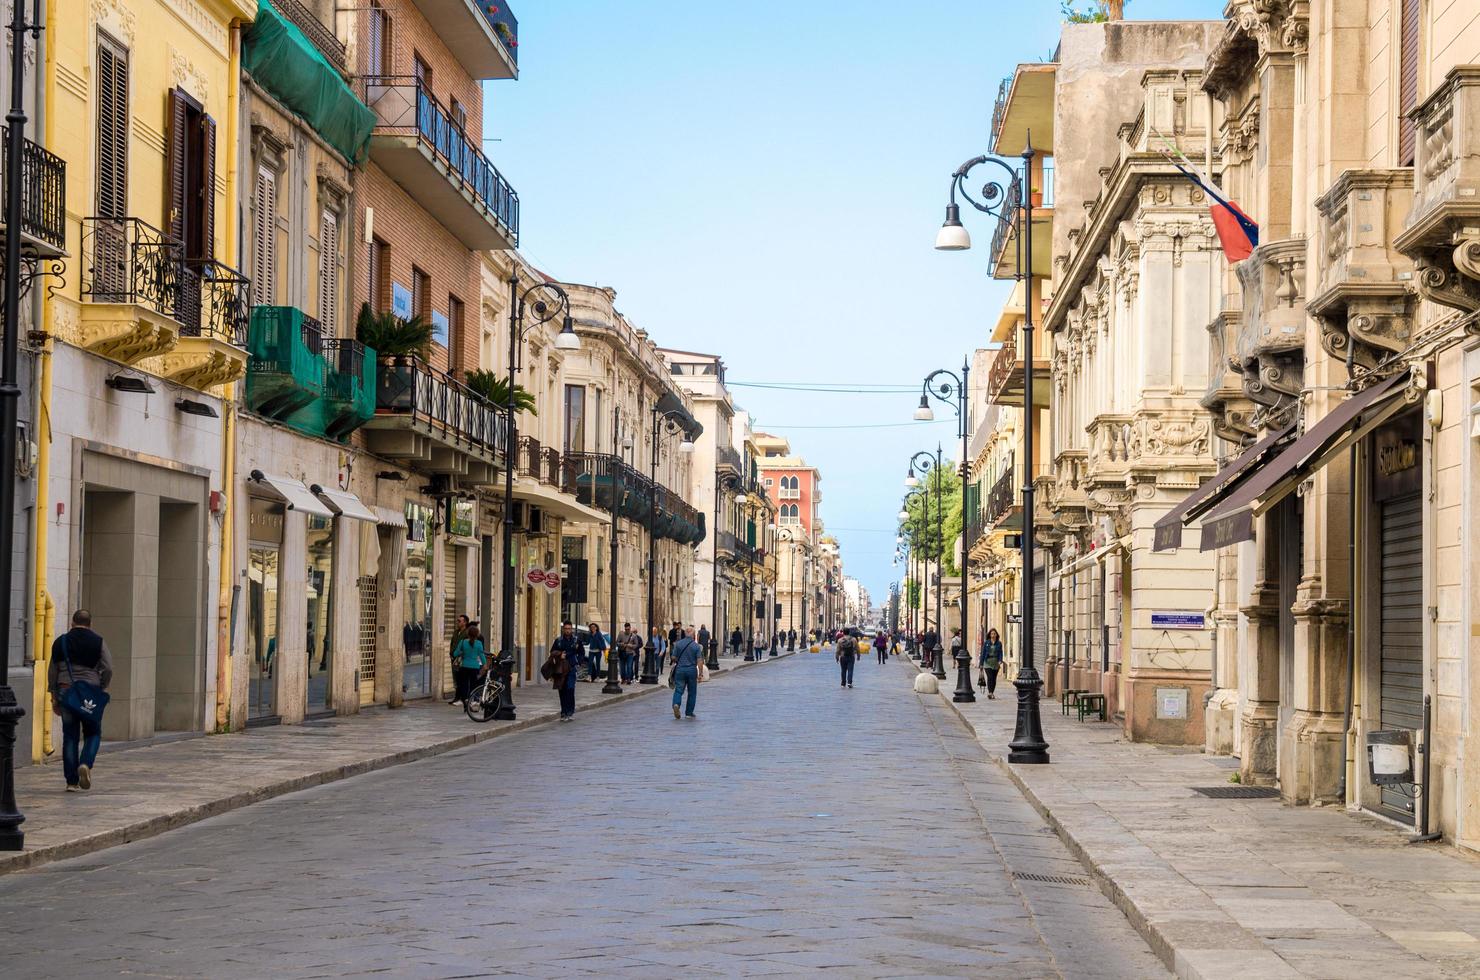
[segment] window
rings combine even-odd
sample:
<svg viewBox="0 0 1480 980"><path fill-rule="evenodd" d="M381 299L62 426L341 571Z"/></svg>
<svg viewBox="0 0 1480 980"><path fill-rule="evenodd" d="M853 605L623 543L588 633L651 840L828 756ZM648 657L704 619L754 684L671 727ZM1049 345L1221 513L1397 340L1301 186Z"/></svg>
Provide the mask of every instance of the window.
<svg viewBox="0 0 1480 980"><path fill-rule="evenodd" d="M391 289L389 274L389 246L376 236L369 247L368 275L369 301L372 308L380 314L390 309Z"/></svg>
<svg viewBox="0 0 1480 980"><path fill-rule="evenodd" d="M431 313L430 301L431 281L429 274L414 266L412 272L412 312L414 316L420 316L430 321Z"/></svg>
<svg viewBox="0 0 1480 980"><path fill-rule="evenodd" d="M127 49L105 34L99 31L97 50L97 136L98 156L96 186L98 216L121 218L127 215L128 152L129 140L129 61Z"/></svg>
<svg viewBox="0 0 1480 980"><path fill-rule="evenodd" d="M459 346L463 335L465 311L463 302L454 295L449 295L448 304L448 335L446 339L450 366L460 366Z"/></svg>
<svg viewBox="0 0 1480 980"><path fill-rule="evenodd" d="M388 12L384 10L378 0L371 0L370 9L370 23L368 53L367 76L381 76L393 73L392 42L392 20Z"/></svg>
<svg viewBox="0 0 1480 980"><path fill-rule="evenodd" d="M338 280L339 256L339 217L335 211L327 207L322 210L319 238L319 303L318 316L326 334L332 337L339 337L338 316L339 285Z"/></svg>
<svg viewBox="0 0 1480 980"><path fill-rule="evenodd" d="M769 477L765 477L765 486L772 487L774 484L773 478Z"/></svg>
<svg viewBox="0 0 1480 980"><path fill-rule="evenodd" d="M602 410L603 398L603 391L598 388L592 392L592 407L593 451L601 452L603 431L602 426L604 415Z"/></svg>
<svg viewBox="0 0 1480 980"><path fill-rule="evenodd" d="M251 269L252 286L257 305L276 305L277 299L276 279L277 201L276 171L266 164L259 163L256 170L251 203L252 238Z"/></svg>
<svg viewBox="0 0 1480 980"><path fill-rule="evenodd" d="M586 390L584 386L576 385L565 385L564 410L565 425L564 448L565 452L584 452L586 444L585 439L585 406Z"/></svg>
<svg viewBox="0 0 1480 980"><path fill-rule="evenodd" d="M459 130L466 132L466 111L460 102L455 97L451 99L450 112L451 117L454 124Z"/></svg>
<svg viewBox="0 0 1480 980"><path fill-rule="evenodd" d="M1417 105L1420 35L1420 0L1402 0L1400 18L1398 99L1399 125L1398 166L1408 167L1414 164L1416 139L1414 122L1408 115Z"/></svg>
<svg viewBox="0 0 1480 980"><path fill-rule="evenodd" d="M432 67L417 53L413 53L413 69L415 77L422 83L422 88L428 95L432 94L434 77Z"/></svg>

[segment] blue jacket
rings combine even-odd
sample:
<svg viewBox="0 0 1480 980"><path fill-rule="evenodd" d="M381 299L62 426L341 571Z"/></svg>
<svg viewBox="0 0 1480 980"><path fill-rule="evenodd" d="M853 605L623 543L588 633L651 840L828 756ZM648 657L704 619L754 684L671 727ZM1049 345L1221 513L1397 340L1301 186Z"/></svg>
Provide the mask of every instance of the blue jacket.
<svg viewBox="0 0 1480 980"><path fill-rule="evenodd" d="M568 638L563 636L557 637L551 646L551 651L563 651L569 669L565 676L564 686L574 688L576 684L576 673L575 666L584 656L584 651L577 637L573 634Z"/></svg>
<svg viewBox="0 0 1480 980"><path fill-rule="evenodd" d="M453 660L464 668L480 669L485 666L487 660L484 646L481 640L469 640L465 638L460 640L453 652Z"/></svg>
<svg viewBox="0 0 1480 980"><path fill-rule="evenodd" d="M983 642L980 663L984 668L998 670L1003 659L1003 645L1001 641L992 641L988 640Z"/></svg>

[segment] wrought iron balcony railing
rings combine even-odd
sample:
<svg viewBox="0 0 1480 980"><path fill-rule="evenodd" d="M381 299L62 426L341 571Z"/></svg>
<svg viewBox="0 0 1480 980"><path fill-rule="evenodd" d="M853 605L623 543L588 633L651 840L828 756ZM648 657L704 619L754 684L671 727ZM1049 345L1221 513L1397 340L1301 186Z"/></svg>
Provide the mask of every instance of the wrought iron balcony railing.
<svg viewBox="0 0 1480 980"><path fill-rule="evenodd" d="M346 45L338 39L331 27L320 21L317 15L300 0L273 0L273 5L293 23L340 72L345 72L347 64L346 53Z"/></svg>
<svg viewBox="0 0 1480 980"><path fill-rule="evenodd" d="M28 138L22 144L21 173L22 193L21 232L48 245L57 252L65 251L66 185L66 162ZM0 153L0 188L5 185L4 155ZM8 126L0 126L0 144L8 137Z"/></svg>
<svg viewBox="0 0 1480 980"><path fill-rule="evenodd" d="M507 459L509 450L506 425L499 409L459 381L414 357L379 365L376 398L376 415L404 415L437 429L451 442L490 451Z"/></svg>
<svg viewBox="0 0 1480 980"><path fill-rule="evenodd" d="M741 473L741 458L739 452L734 447L722 446L716 448L716 468L727 468L737 474Z"/></svg>
<svg viewBox="0 0 1480 980"><path fill-rule="evenodd" d="M213 259L186 260L179 274L178 306L174 317L181 323L180 337L204 337L222 341L238 347L246 348L252 307L250 301L251 281L240 272Z"/></svg>
<svg viewBox="0 0 1480 980"><path fill-rule="evenodd" d="M89 302L131 304L146 307L163 316L175 317L180 290L180 276L183 265L183 245L160 230L137 218L88 217L83 219L83 265L81 293Z"/></svg>
<svg viewBox="0 0 1480 980"><path fill-rule="evenodd" d="M468 191L487 208L508 233L511 243L517 245L520 211L518 194L456 122L449 111L428 91L417 76L379 76L363 77L365 100L375 111L379 121L375 133L414 136L431 149L448 171L447 177Z"/></svg>
<svg viewBox="0 0 1480 980"><path fill-rule="evenodd" d="M993 109L990 133L991 142L995 144L1007 107L1013 80L1012 75L1001 80Z"/></svg>
<svg viewBox="0 0 1480 980"><path fill-rule="evenodd" d="M1020 181L1015 180L1009 184L992 240L990 258L994 266L1003 260L1003 250L1009 237L1012 233L1015 222L1019 219L1022 202L1022 190ZM1020 243L1014 247L1021 247Z"/></svg>

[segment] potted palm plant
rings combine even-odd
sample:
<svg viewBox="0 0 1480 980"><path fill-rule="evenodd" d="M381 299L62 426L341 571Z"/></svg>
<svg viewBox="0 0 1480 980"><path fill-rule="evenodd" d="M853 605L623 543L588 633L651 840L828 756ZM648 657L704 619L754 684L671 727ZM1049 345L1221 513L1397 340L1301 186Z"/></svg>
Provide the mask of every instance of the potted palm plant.
<svg viewBox="0 0 1480 980"><path fill-rule="evenodd" d="M403 319L390 312L374 313L366 302L360 309L356 326L356 340L377 352L377 408L405 411L413 408L417 362L428 359L435 331L434 325L419 315Z"/></svg>
<svg viewBox="0 0 1480 980"><path fill-rule="evenodd" d="M475 369L465 373L465 382L472 391L499 408L505 408L509 403L509 385L507 379L492 371L481 369ZM516 383L513 388L513 398L515 411L537 415L536 402L533 394Z"/></svg>

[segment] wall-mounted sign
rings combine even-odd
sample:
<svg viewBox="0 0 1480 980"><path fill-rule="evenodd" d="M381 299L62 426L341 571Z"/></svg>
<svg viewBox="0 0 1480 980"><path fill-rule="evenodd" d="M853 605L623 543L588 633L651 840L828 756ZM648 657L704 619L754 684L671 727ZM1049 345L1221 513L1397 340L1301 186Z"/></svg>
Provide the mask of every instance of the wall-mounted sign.
<svg viewBox="0 0 1480 980"><path fill-rule="evenodd" d="M433 328L433 341L444 347L448 347L449 320L447 315L434 310L431 314L431 321Z"/></svg>
<svg viewBox="0 0 1480 980"><path fill-rule="evenodd" d="M563 579L561 573L556 569L550 569L545 571L543 583L548 592L555 592L560 589Z"/></svg>
<svg viewBox="0 0 1480 980"><path fill-rule="evenodd" d="M1166 720L1185 720L1188 716L1188 690L1184 688L1156 688L1156 718Z"/></svg>
<svg viewBox="0 0 1480 980"><path fill-rule="evenodd" d="M449 518L448 531L451 535L469 537L474 534L476 512L474 500L453 500Z"/></svg>
<svg viewBox="0 0 1480 980"><path fill-rule="evenodd" d="M251 496L249 510L249 539L254 542L278 544L282 542L285 510L282 502Z"/></svg>
<svg viewBox="0 0 1480 980"><path fill-rule="evenodd" d="M526 581L533 586L539 586L544 584L546 579L546 573L544 569L540 568L532 568L526 574Z"/></svg>
<svg viewBox="0 0 1480 980"><path fill-rule="evenodd" d="M1374 499L1380 501L1419 491L1422 487L1422 420L1419 411L1410 411L1374 432L1372 436L1372 482Z"/></svg>
<svg viewBox="0 0 1480 980"><path fill-rule="evenodd" d="M392 312L395 316L405 319L410 319L413 314L412 292L407 288L399 283L392 283Z"/></svg>
<svg viewBox="0 0 1480 980"><path fill-rule="evenodd" d="M1151 614L1151 624L1154 629L1200 630L1207 628L1205 613L1186 610L1154 610Z"/></svg>

